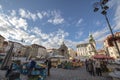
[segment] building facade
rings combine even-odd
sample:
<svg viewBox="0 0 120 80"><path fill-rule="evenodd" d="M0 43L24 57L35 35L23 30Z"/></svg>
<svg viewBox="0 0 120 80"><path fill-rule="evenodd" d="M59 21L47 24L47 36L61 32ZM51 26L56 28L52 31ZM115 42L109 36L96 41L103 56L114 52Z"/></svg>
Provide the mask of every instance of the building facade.
<svg viewBox="0 0 120 80"><path fill-rule="evenodd" d="M15 42L14 43L14 54L15 52L14 56L20 56L22 54L22 50L23 46L21 43Z"/></svg>
<svg viewBox="0 0 120 80"><path fill-rule="evenodd" d="M68 51L69 55L71 58L75 58L77 56L77 52L73 49L69 48Z"/></svg>
<svg viewBox="0 0 120 80"><path fill-rule="evenodd" d="M18 56L24 57L25 52L26 50L26 46L22 45L20 51L18 51Z"/></svg>
<svg viewBox="0 0 120 80"><path fill-rule="evenodd" d="M31 46L31 50L29 56L31 58L38 58L36 57L41 58L45 58L47 54L47 52L46 48L40 45L36 44L32 44Z"/></svg>
<svg viewBox="0 0 120 80"><path fill-rule="evenodd" d="M69 58L68 47L63 43L65 42L63 42L60 47L59 49L58 47L58 54L64 56L65 58Z"/></svg>
<svg viewBox="0 0 120 80"><path fill-rule="evenodd" d="M46 58L47 54L47 51L45 47L41 46L40 45L38 49L38 53L37 57L40 58Z"/></svg>
<svg viewBox="0 0 120 80"><path fill-rule="evenodd" d="M7 52L10 48L12 45L13 43L14 45L14 47L12 53L13 51L14 56L20 56L21 55L23 50L22 51L23 45L21 43L17 42L10 41L9 40L8 45L5 50Z"/></svg>
<svg viewBox="0 0 120 80"><path fill-rule="evenodd" d="M106 50L100 49L98 51L97 49L97 54L102 54L107 55L105 51Z"/></svg>
<svg viewBox="0 0 120 80"><path fill-rule="evenodd" d="M80 56L78 57L83 56L89 57L92 56L97 53L96 50L96 43L92 35L89 35L89 42L87 43L83 43L79 44L76 46L77 50L77 56Z"/></svg>
<svg viewBox="0 0 120 80"><path fill-rule="evenodd" d="M4 50L3 45L5 39L1 34L0 37L0 53L3 53L3 48Z"/></svg>
<svg viewBox="0 0 120 80"><path fill-rule="evenodd" d="M120 51L120 32L116 32L114 35L115 39L111 36L113 35L108 35L104 41L104 47L105 51L107 54L108 55L112 57L116 58L120 57L120 56L115 45L114 41L116 41L117 44Z"/></svg>
<svg viewBox="0 0 120 80"><path fill-rule="evenodd" d="M25 47L25 53L24 51L23 56L27 58L28 59L30 55L30 53L32 49L32 47L27 45Z"/></svg>
<svg viewBox="0 0 120 80"><path fill-rule="evenodd" d="M47 52L49 57L56 56L56 55L63 56L63 57L68 59L70 57L69 53L68 48L63 41L62 43L58 49L52 48L54 49L47 49Z"/></svg>
<svg viewBox="0 0 120 80"><path fill-rule="evenodd" d="M59 55L58 52L59 54L58 49L53 48L51 49L47 49L47 57L51 57L57 55Z"/></svg>

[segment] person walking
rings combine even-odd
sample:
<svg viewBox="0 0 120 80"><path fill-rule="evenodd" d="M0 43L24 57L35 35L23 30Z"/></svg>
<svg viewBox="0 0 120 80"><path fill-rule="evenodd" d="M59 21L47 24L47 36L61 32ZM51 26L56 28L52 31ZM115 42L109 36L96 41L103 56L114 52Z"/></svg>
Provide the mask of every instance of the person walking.
<svg viewBox="0 0 120 80"><path fill-rule="evenodd" d="M95 63L95 67L97 76L102 76L102 72L101 68L100 61L97 60Z"/></svg>
<svg viewBox="0 0 120 80"><path fill-rule="evenodd" d="M13 63L13 61L9 67L6 72L5 76L7 79L12 71Z"/></svg>
<svg viewBox="0 0 120 80"><path fill-rule="evenodd" d="M93 76L95 76L94 70L93 61L90 59L89 58L88 65L88 72Z"/></svg>
<svg viewBox="0 0 120 80"><path fill-rule="evenodd" d="M88 71L88 60L86 59L85 61L86 71Z"/></svg>
<svg viewBox="0 0 120 80"><path fill-rule="evenodd" d="M45 62L45 63L47 66L47 75L50 76L50 72L51 66L51 60L49 59L48 58Z"/></svg>

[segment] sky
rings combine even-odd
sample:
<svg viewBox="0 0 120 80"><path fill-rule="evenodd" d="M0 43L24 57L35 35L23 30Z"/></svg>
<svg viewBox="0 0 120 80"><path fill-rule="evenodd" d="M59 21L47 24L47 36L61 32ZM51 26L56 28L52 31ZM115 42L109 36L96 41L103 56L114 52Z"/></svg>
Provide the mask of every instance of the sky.
<svg viewBox="0 0 120 80"><path fill-rule="evenodd" d="M106 36L110 34L110 31L107 25L105 18L101 13L101 8L98 12L94 12L93 9L94 9L93 4L100 1L101 0L0 0L0 34L6 38L6 40L10 40L20 42L23 40L23 43L29 45L34 44L38 44L43 46L47 48L59 48L63 41L66 45L67 47L71 48L76 49L76 45L82 43L86 43L88 42L89 34L92 34L96 42L97 48L97 49L101 49L103 46L103 42L106 37ZM120 31L120 0L109 0L109 1L106 5L110 6L109 7L107 11L107 15L111 26L114 33Z"/></svg>

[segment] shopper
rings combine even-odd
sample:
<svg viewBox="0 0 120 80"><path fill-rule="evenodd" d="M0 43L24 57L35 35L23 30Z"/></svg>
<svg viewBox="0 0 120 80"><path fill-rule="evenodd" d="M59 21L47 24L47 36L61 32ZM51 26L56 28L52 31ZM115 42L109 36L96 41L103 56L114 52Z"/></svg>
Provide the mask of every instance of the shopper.
<svg viewBox="0 0 120 80"><path fill-rule="evenodd" d="M88 60L86 59L85 61L86 71L88 71Z"/></svg>
<svg viewBox="0 0 120 80"><path fill-rule="evenodd" d="M95 67L97 76L102 76L102 74L101 65L99 60L98 59L95 63Z"/></svg>
<svg viewBox="0 0 120 80"><path fill-rule="evenodd" d="M88 72L93 76L95 76L94 69L93 63L94 65L93 60L89 59L88 64Z"/></svg>
<svg viewBox="0 0 120 80"><path fill-rule="evenodd" d="M49 59L48 58L45 62L47 66L47 73L48 71L47 75L50 76L50 72L51 66L51 60Z"/></svg>

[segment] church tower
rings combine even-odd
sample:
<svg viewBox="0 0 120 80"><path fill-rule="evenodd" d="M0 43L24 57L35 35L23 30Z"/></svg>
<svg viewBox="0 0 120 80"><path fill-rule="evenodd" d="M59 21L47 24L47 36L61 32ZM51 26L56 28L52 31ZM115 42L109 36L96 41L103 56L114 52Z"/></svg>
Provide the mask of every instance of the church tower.
<svg viewBox="0 0 120 80"><path fill-rule="evenodd" d="M89 36L89 42L90 44L91 42L96 49L96 43L91 33Z"/></svg>
<svg viewBox="0 0 120 80"><path fill-rule="evenodd" d="M96 43L91 33L89 36L89 42L94 52L96 52Z"/></svg>
<svg viewBox="0 0 120 80"><path fill-rule="evenodd" d="M59 49L58 50L60 55L65 56L67 58L69 58L68 49L68 48L63 41Z"/></svg>

